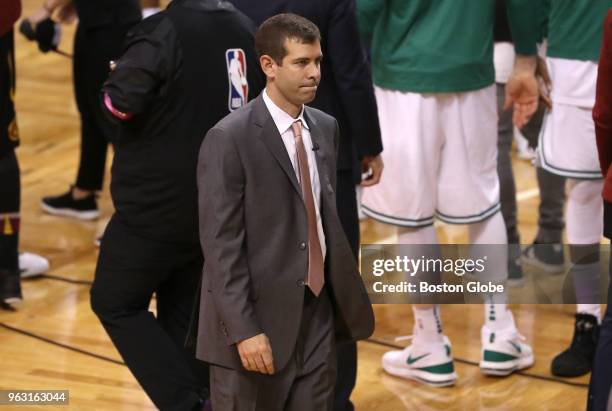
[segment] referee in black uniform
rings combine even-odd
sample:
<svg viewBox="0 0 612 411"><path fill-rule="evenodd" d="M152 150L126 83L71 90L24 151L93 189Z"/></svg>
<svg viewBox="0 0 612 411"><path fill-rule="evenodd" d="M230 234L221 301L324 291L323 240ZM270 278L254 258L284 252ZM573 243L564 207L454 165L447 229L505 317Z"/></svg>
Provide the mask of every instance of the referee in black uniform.
<svg viewBox="0 0 612 411"><path fill-rule="evenodd" d="M80 160L75 183L65 194L43 198L41 204L44 211L51 214L83 219L96 219L99 215L95 194L102 189L109 135L115 133L113 125L105 118L99 104L99 91L109 72L109 62L119 57L125 35L129 28L141 20L141 12L138 0L45 0L41 9L32 14L29 19L34 25L56 13L62 22L69 22L78 16L78 24L74 40L73 77L75 95L81 121L81 147Z"/></svg>
<svg viewBox="0 0 612 411"><path fill-rule="evenodd" d="M0 303L9 303L18 301L22 299L18 261L18 247L20 196L20 175L18 162L14 149L19 145L19 133L15 113L13 98L15 90L15 69L13 25L21 13L21 0L11 0L3 3L2 13L0 17Z"/></svg>
<svg viewBox="0 0 612 411"><path fill-rule="evenodd" d="M116 211L104 233L91 296L92 307L128 366L157 407L163 410L193 410L203 408L201 401L208 396L208 367L197 361L192 350L183 348L203 266L203 260L199 243L196 172L199 148L207 130L232 110L238 109L263 89L263 78L255 55L252 23L228 2L221 0L173 0L167 9L143 21L128 34L124 52L101 91L102 104L108 116L120 124L120 130L111 140L116 150L112 170L111 193ZM148 310L152 294L156 295L157 317Z"/></svg>

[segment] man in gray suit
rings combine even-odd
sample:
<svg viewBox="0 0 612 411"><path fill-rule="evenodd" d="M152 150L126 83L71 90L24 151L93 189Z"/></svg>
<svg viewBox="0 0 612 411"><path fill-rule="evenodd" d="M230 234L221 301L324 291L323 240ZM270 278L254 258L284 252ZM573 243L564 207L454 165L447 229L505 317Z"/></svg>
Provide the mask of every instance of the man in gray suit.
<svg viewBox="0 0 612 411"><path fill-rule="evenodd" d="M261 66L267 78L266 90L247 106L227 116L208 132L200 150L198 172L201 242L205 258L198 337L197 357L211 364L211 387L214 410L331 410L336 370L335 341L366 339L373 331L374 321L372 309L336 210L336 160L339 134L336 120L322 112L303 105L314 99L320 77L321 48L319 31L313 23L294 14L281 14L264 21L254 38Z"/></svg>

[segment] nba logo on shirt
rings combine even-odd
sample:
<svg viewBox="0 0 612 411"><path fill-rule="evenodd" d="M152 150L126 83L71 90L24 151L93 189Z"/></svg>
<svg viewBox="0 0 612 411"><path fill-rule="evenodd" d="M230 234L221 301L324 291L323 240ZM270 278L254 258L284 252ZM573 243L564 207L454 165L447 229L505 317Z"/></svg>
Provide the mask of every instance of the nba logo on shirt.
<svg viewBox="0 0 612 411"><path fill-rule="evenodd" d="M226 50L226 61L228 73L229 87L229 97L228 106L230 112L235 110L241 107L247 103L248 93L248 86L246 74L246 60L244 50L237 48Z"/></svg>

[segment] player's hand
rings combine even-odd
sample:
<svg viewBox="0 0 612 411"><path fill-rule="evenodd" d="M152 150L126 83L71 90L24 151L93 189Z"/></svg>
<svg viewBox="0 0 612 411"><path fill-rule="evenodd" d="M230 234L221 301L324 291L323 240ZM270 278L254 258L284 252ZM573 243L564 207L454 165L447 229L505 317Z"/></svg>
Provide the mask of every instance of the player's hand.
<svg viewBox="0 0 612 411"><path fill-rule="evenodd" d="M42 2L42 6L29 16L27 18L30 22L35 31L37 24L51 17L56 9L60 8L63 9L67 7L72 5L71 0L46 0ZM60 21L62 21L62 18L60 14ZM76 12L74 12L75 17L76 19Z"/></svg>
<svg viewBox="0 0 612 411"><path fill-rule="evenodd" d="M364 157L361 163L362 173L370 173L366 178L362 180L360 185L366 187L375 185L379 183L382 173L384 166L382 158L380 154L375 156L368 156Z"/></svg>
<svg viewBox="0 0 612 411"><path fill-rule="evenodd" d="M37 24L51 17L51 12L46 8L45 7L41 7L35 11L29 16L27 18L30 22L33 30L35 31Z"/></svg>
<svg viewBox="0 0 612 411"><path fill-rule="evenodd" d="M66 24L70 24L76 21L77 16L75 7L74 7L73 3L69 3L61 7L58 13L58 18L61 23Z"/></svg>
<svg viewBox="0 0 612 411"><path fill-rule="evenodd" d="M273 362L273 358L271 346L267 336L263 333L262 333L237 343L238 352L242 363L245 369L249 371L272 375L275 372Z"/></svg>
<svg viewBox="0 0 612 411"><path fill-rule="evenodd" d="M537 110L540 93L538 82L535 75L537 64L536 56L521 56L517 55L514 69L506 85L505 104L504 109L513 108L513 122L519 129L523 127Z"/></svg>

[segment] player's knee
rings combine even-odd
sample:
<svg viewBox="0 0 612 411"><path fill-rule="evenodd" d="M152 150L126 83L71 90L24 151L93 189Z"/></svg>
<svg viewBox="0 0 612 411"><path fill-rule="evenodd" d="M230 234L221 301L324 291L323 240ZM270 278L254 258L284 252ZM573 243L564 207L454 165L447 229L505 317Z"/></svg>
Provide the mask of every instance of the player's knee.
<svg viewBox="0 0 612 411"><path fill-rule="evenodd" d="M568 183L568 200L576 205L583 206L593 205L599 207L601 202L602 180L570 180Z"/></svg>

